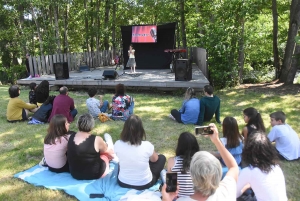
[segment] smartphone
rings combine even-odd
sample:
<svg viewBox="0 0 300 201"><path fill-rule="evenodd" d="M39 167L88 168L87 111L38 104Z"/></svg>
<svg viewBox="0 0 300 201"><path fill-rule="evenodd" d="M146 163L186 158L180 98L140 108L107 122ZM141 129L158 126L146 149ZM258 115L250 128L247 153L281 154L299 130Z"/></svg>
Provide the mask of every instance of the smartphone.
<svg viewBox="0 0 300 201"><path fill-rule="evenodd" d="M166 173L166 192L175 192L177 189L177 173Z"/></svg>
<svg viewBox="0 0 300 201"><path fill-rule="evenodd" d="M213 130L211 130L210 126L198 126L200 127L195 127L195 134L198 135L209 135L213 134Z"/></svg>

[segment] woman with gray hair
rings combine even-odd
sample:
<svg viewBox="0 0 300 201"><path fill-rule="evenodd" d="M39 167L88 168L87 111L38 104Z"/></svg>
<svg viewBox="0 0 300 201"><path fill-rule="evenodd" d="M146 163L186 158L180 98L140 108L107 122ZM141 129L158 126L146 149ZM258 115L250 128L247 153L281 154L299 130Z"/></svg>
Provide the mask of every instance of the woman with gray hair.
<svg viewBox="0 0 300 201"><path fill-rule="evenodd" d="M204 151L200 151L194 154L192 160L190 164L190 172L192 179L194 187L195 193L189 197L181 197L176 201L220 201L236 201L236 186L239 170L238 166L234 158L221 142L218 136L218 130L215 124L210 124L211 128L214 132L212 135L209 135L212 142L214 143L226 165L228 167L228 171L226 175L221 182L222 174L222 167L220 161L214 156L208 152ZM171 200L169 195L165 192L162 192L164 201Z"/></svg>
<svg viewBox="0 0 300 201"><path fill-rule="evenodd" d="M67 156L69 164L69 169L71 174L75 179L82 180L88 180L102 178L108 173L109 169L109 162L113 157L113 146L110 134L105 133L104 137L108 143L107 145L100 136L92 135L91 132L94 127L94 118L89 114L82 114L78 119L77 126L79 131L76 133L71 135L68 142L68 147Z"/></svg>

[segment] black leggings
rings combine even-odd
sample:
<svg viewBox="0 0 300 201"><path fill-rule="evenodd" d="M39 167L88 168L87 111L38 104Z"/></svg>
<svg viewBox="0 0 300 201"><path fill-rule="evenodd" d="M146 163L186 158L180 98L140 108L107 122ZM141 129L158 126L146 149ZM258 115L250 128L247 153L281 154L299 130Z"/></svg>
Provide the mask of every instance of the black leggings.
<svg viewBox="0 0 300 201"><path fill-rule="evenodd" d="M48 167L49 171L57 173L68 172L69 172L69 165L67 161L66 163L63 167L59 168L53 168L49 166Z"/></svg>
<svg viewBox="0 0 300 201"><path fill-rule="evenodd" d="M158 160L155 162L153 162L149 161L150 171L151 169L152 175L152 182L151 180L148 184L141 186L135 186L127 184L126 184L122 182L118 179L118 183L121 187L126 188L132 188L138 190L143 190L147 189L151 187L156 183L160 176L160 173L163 169L166 161L166 157L163 155L158 155ZM120 170L120 167L119 168Z"/></svg>
<svg viewBox="0 0 300 201"><path fill-rule="evenodd" d="M178 110L174 109L172 110L171 111L171 115L175 118L178 123L183 123L181 120L181 114Z"/></svg>

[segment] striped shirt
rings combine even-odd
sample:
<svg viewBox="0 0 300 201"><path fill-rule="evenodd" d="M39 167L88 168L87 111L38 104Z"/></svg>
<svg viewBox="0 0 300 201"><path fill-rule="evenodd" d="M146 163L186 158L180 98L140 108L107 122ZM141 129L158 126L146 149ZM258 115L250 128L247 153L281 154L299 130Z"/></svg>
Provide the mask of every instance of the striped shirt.
<svg viewBox="0 0 300 201"><path fill-rule="evenodd" d="M175 162L173 167L171 169L172 172L176 172L177 174L177 181L179 184L179 190L178 197L186 197L194 194L194 192L192 180L189 172L188 172L185 174L182 173L183 161L183 160L180 156L176 156L174 159Z"/></svg>

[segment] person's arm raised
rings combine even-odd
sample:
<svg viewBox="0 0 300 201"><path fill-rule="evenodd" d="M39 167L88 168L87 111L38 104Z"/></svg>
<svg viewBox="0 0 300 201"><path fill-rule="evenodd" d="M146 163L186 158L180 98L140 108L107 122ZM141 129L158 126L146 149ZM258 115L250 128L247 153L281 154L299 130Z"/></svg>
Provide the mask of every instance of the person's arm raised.
<svg viewBox="0 0 300 201"><path fill-rule="evenodd" d="M212 129L214 133L211 135L209 135L211 140L215 145L221 156L225 164L228 168L228 172L227 172L226 176L230 176L234 178L237 182L239 171L239 169L237 164L234 158L231 154L225 147L221 142L218 135L218 130L215 124L212 123L208 125L211 126L211 131Z"/></svg>
<svg viewBox="0 0 300 201"><path fill-rule="evenodd" d="M106 154L109 158L109 160L113 159L114 152L111 148L110 150L107 145L101 137L97 136L96 137L97 146L96 150L98 148L99 151L102 155L102 153L106 153Z"/></svg>

